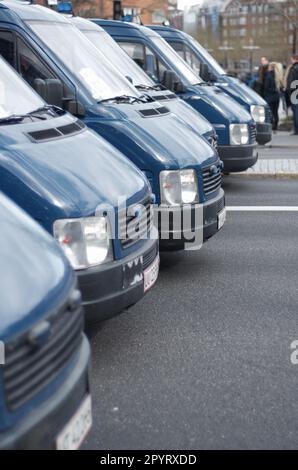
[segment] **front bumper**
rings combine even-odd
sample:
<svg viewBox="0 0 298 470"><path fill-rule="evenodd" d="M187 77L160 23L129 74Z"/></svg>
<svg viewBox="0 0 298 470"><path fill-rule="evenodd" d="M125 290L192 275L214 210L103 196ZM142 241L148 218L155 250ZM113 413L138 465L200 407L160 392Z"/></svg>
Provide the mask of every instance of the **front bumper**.
<svg viewBox="0 0 298 470"><path fill-rule="evenodd" d="M23 420L14 428L6 432L0 434L0 450L51 450L55 449L55 442L58 435L77 410L85 396L90 392L89 387L88 364L89 364L90 352L89 343L84 335L79 353L79 356L76 363L68 377L58 389L53 391L53 394L43 403L37 407L33 408Z"/></svg>
<svg viewBox="0 0 298 470"><path fill-rule="evenodd" d="M256 133L257 131L256 137L257 143L260 145L264 145L272 140L272 127L271 123L257 123L256 126Z"/></svg>
<svg viewBox="0 0 298 470"><path fill-rule="evenodd" d="M191 226L190 230L183 230L182 225L173 227L173 221L175 217L174 213L177 211L181 213L182 212L180 207L175 207L159 208L159 226L160 248L161 251L192 249L200 249L202 244L218 232L218 214L225 208L225 197L223 189L220 189L216 196L202 204L198 204L192 207L191 222ZM160 215L161 211L165 214L164 220L169 219L169 228L163 228ZM196 234L197 243L192 243L190 236L192 234ZM195 212L197 209L199 215L195 218ZM186 244L190 244L188 249ZM183 218L181 215L181 223Z"/></svg>
<svg viewBox="0 0 298 470"><path fill-rule="evenodd" d="M139 301L144 295L144 289L143 270L150 266L158 255L158 239L145 240L141 248L125 258L77 272L79 287L82 293L82 299L87 321L100 321L105 320L121 312ZM130 266L134 266L137 259L142 265L141 272L136 272L132 278L130 272Z"/></svg>
<svg viewBox="0 0 298 470"><path fill-rule="evenodd" d="M258 158L257 148L257 144L251 144L247 145L231 146L233 145L225 146L219 146L218 151L220 158L224 163L223 172L239 172L244 171L249 168L255 164Z"/></svg>

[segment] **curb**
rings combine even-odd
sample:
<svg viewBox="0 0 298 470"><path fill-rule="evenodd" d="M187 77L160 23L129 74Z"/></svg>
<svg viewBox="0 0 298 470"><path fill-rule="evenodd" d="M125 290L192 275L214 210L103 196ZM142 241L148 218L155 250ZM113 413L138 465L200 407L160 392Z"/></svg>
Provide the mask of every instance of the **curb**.
<svg viewBox="0 0 298 470"><path fill-rule="evenodd" d="M246 176L251 176L274 177L278 178L282 177L287 178L298 178L298 159L259 159L253 167L243 172L232 173L237 175Z"/></svg>

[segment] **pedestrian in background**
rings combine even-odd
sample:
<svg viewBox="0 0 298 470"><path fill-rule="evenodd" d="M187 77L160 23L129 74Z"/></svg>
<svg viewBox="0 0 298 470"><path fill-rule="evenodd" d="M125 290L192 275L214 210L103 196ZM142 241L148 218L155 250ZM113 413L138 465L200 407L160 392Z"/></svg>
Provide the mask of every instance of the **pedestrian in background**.
<svg viewBox="0 0 298 470"><path fill-rule="evenodd" d="M291 60L292 64L289 70L287 75L286 86L287 93L290 98L293 113L294 129L294 135L298 135L298 97L296 91L298 90L298 55L294 55ZM297 80L297 83L293 83L296 82Z"/></svg>
<svg viewBox="0 0 298 470"><path fill-rule="evenodd" d="M267 57L262 57L261 59L261 63L258 70L258 76L256 81L255 81L253 89L259 94L263 97L264 97L264 84L266 73L268 70L269 62Z"/></svg>
<svg viewBox="0 0 298 470"><path fill-rule="evenodd" d="M275 133L278 128L279 118L279 114L278 113L279 107L282 88L282 81L283 73L282 64L271 62L268 66L267 70L264 76L263 92L263 96L266 101L270 107L271 113L272 128Z"/></svg>

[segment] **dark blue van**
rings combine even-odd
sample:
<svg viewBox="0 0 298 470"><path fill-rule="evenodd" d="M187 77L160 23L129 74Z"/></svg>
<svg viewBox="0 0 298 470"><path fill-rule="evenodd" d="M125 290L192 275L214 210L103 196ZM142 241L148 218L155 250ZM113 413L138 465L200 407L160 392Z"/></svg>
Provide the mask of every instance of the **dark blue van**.
<svg viewBox="0 0 298 470"><path fill-rule="evenodd" d="M158 241L155 235L151 237L153 220L151 208L152 193L148 182L142 173L117 150L103 139L91 131L80 121L59 108L46 104L0 56L0 189L28 213L56 238L76 271L88 319L105 319L137 302L156 280L158 269ZM141 230L129 237L124 234L128 222L137 219ZM48 96L57 93L56 81L42 82ZM0 30L1 48L9 43L12 33ZM124 199L125 205L118 210L118 198ZM119 237L120 226L124 229Z"/></svg>
<svg viewBox="0 0 298 470"><path fill-rule="evenodd" d="M176 93L212 123L218 136L218 148L219 156L224 161L224 172L242 171L254 165L257 160L256 139L256 128L255 123L250 114L234 100L222 92L219 88L212 86L201 80L185 62L167 43L160 35L148 28L137 24L106 20L101 20L99 23L121 46L155 81ZM93 20L96 24L99 20Z"/></svg>
<svg viewBox="0 0 298 470"><path fill-rule="evenodd" d="M84 318L81 305L81 296L76 286L76 278L70 265L57 244L41 227L0 192L0 216L1 220L0 243L0 401L0 449L77 449L91 427L92 419L88 371L90 351L88 342L83 333ZM0 152L1 161L6 157Z"/></svg>
<svg viewBox="0 0 298 470"><path fill-rule="evenodd" d="M107 59L111 61L121 74L127 77L139 91L148 95L161 103L164 103L175 115L181 119L196 132L203 136L212 146L217 147L217 137L214 129L210 122L208 121L188 104L171 91L166 89L163 85L157 84L130 58L110 35L99 25L100 20L95 23L89 20L78 17L72 17L71 21L92 43Z"/></svg>
<svg viewBox="0 0 298 470"><path fill-rule="evenodd" d="M173 225L172 220L174 211L176 221L186 206L191 206L195 213L203 212L202 220L190 219L187 240L193 231L197 242L199 238L208 239L220 229L224 220L224 193L221 187L221 163L215 150L203 138L193 131L171 112L166 106L139 92L90 42L70 21L54 11L40 6L11 2L2 2L0 6L0 49L5 50L7 59L16 69L49 103L58 105L80 117L87 126L95 131L124 153L148 178L157 203L161 206L163 214L158 219L162 249L185 249L184 226ZM136 188L132 179L129 184L120 163L118 168L112 165L110 158L110 176L114 175L114 181L106 180L111 192L127 188L135 193ZM60 91L56 89L56 94L50 101L44 86L45 82L53 82L60 84ZM135 252L137 246L120 246L119 254ZM145 193L149 190L143 187L139 194L143 197L140 202L147 200ZM87 150L79 150L82 160L86 159ZM168 217L168 224L161 223ZM198 241L197 250L202 245Z"/></svg>
<svg viewBox="0 0 298 470"><path fill-rule="evenodd" d="M165 26L150 26L150 28L162 36L173 48L192 68L205 82L211 82L233 98L250 112L256 123L257 136L256 137L259 144L263 145L271 141L272 137L272 129L270 113L270 108L263 98L239 79L227 75L225 71L209 53L206 49L201 46L198 41L191 36L181 31Z"/></svg>

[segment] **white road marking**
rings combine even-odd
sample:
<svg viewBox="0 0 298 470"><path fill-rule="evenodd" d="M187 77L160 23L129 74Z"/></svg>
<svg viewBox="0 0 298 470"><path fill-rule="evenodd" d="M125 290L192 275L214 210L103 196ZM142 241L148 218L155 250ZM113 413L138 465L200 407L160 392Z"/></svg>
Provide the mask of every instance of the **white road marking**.
<svg viewBox="0 0 298 470"><path fill-rule="evenodd" d="M285 211L286 212L298 212L298 206L226 206L226 210L231 212L234 211L245 211L249 212L258 211L279 212Z"/></svg>

